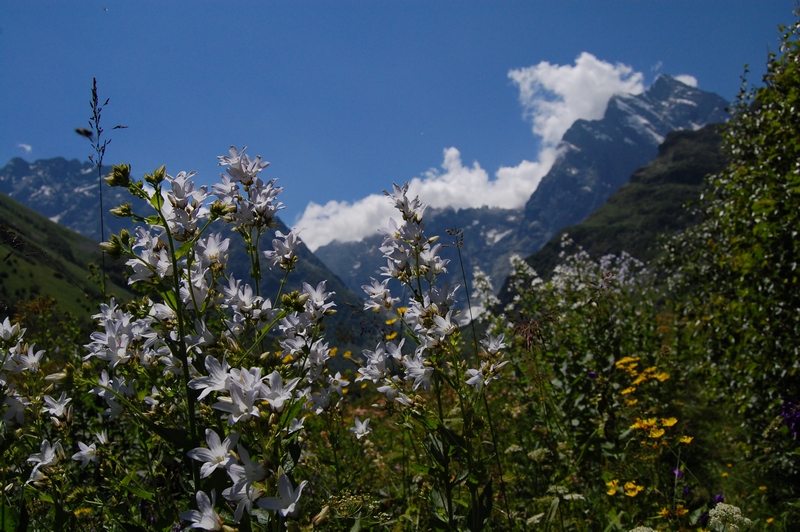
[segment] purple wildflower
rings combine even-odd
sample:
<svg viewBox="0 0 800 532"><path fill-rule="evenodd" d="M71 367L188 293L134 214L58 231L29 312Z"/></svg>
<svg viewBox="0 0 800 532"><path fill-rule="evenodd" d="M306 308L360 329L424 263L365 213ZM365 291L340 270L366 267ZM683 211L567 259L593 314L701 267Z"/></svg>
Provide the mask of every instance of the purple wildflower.
<svg viewBox="0 0 800 532"><path fill-rule="evenodd" d="M786 425L796 441L800 438L800 404L790 400L783 405L781 415L783 418L782 424Z"/></svg>

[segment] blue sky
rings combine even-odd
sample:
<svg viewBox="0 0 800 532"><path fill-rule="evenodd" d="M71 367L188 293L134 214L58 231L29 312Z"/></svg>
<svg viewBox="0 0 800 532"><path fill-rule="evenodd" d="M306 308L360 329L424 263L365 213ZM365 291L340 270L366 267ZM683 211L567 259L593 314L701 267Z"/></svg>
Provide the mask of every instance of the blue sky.
<svg viewBox="0 0 800 532"><path fill-rule="evenodd" d="M92 76L97 78L101 97L111 100L102 118L111 137L106 163L129 162L139 176L165 163L169 173L197 169L201 182L211 183L219 176L216 160L232 143L273 163L263 175L285 187L283 220L301 226L312 248L334 238L360 238L385 216L380 191L415 177L423 201L436 206L487 203L505 206L524 201L551 161L553 141L575 118L600 116L610 94L618 90L643 91L659 73L694 77L699 87L733 99L746 63L751 67L750 81L759 82L768 50L777 50L777 25L792 22L793 0L677 0L481 2L465 1L406 1L180 2L156 1L0 2L0 166L17 155L30 160L60 156L85 160L91 149L73 130L87 124ZM116 123L130 128L111 132Z"/></svg>

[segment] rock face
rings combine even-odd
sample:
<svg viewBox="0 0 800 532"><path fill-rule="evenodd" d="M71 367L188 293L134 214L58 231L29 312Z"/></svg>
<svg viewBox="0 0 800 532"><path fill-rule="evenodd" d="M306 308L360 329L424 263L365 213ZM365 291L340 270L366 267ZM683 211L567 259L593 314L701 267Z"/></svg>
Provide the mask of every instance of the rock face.
<svg viewBox="0 0 800 532"><path fill-rule="evenodd" d="M668 133L675 130L698 130L707 124L723 122L728 118L726 101L718 95L691 87L664 74L642 95L617 95L611 98L604 117L598 121L577 120L565 134L559 147L560 155L522 210L484 209L442 210L426 212L428 234L443 236L440 242L453 244L456 240L445 233L445 229L458 228L464 231L462 254L469 283L473 266L489 273L498 289L510 271L509 258L514 254L527 256L537 251L561 228L578 223L599 207L628 180L633 172L655 158ZM341 243L334 242L318 249L315 253L355 291L372 276L377 277L384 260L378 250L382 238L375 236L360 242ZM455 247L451 245L442 255L452 260L444 283L464 285Z"/></svg>
<svg viewBox="0 0 800 532"><path fill-rule="evenodd" d="M68 160L60 158L40 160L30 163L20 158L14 158L0 170L0 192L29 207L53 221L74 231L97 241L101 241L101 231L99 219L100 209L100 190L96 166L89 162L80 162L76 159ZM143 202L138 203L123 189L107 187L104 182L103 198L105 238L129 225L127 220L120 220L106 211L123 203L130 202L136 211L144 213ZM103 177L111 172L111 167L103 167Z"/></svg>
<svg viewBox="0 0 800 532"><path fill-rule="evenodd" d="M708 124L727 120L726 101L717 95L696 89L667 76L660 76L647 92L639 96L621 95L611 97L603 120L593 121L579 120L565 133L561 144L562 154L542 181L525 206L525 216L517 236L521 251L527 254L538 250L560 228L578 223L600 206L621 186L627 182L633 171L649 162L657 155L658 147L670 132L676 130L696 130Z"/></svg>
<svg viewBox="0 0 800 532"><path fill-rule="evenodd" d="M705 188L705 176L720 172L726 164L719 125L710 125L696 131L673 131L659 147L657 157L647 165L634 171L628 182L623 185L603 204L580 223L562 228L539 250L526 258L526 262L543 278L549 278L554 268L561 262L561 237L565 232L575 244L582 247L594 258L625 251L641 261L648 262L659 256L661 251L660 237L683 231L700 220L700 214L684 206L689 202L697 201ZM510 302L514 296L507 281L499 294L503 304Z"/></svg>
<svg viewBox="0 0 800 532"><path fill-rule="evenodd" d="M513 210L483 207L474 209L425 209L425 226L427 236L441 236L437 243L443 244L440 256L451 261L441 281L447 286L464 285L464 277L462 273L457 245L461 245L460 253L468 282L472 281L473 268L478 267L500 280L502 275L494 271L493 255L500 250L506 250L505 241L518 230L523 216L523 209ZM382 280L380 268L387 265L379 249L384 239L376 230L375 235L358 242L334 242L316 249L315 254L353 290L357 293L363 293L360 287L369 284L370 277Z"/></svg>

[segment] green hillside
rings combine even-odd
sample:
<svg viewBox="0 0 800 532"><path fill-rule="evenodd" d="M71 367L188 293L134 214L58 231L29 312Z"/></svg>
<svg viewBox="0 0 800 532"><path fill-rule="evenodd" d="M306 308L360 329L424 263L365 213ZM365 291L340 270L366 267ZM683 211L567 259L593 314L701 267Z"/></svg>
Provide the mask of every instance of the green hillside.
<svg viewBox="0 0 800 532"><path fill-rule="evenodd" d="M661 234L677 232L699 221L683 206L688 202L699 199L705 177L722 169L725 163L718 126L712 125L697 131L677 131L669 134L659 149L657 157L649 164L634 172L630 180L581 223L561 229L541 250L525 259L537 273L547 278L559 262L560 242L563 234L567 234L593 257L626 252L645 262L652 260L659 252L658 241Z"/></svg>
<svg viewBox="0 0 800 532"><path fill-rule="evenodd" d="M101 256L97 242L63 227L6 196L0 193L0 316L13 314L18 302L45 296L57 299L60 309L78 316L86 316L96 311L101 300L101 291L96 281L89 280L90 272L89 263L101 265ZM123 264L107 260L107 270L111 279L107 285L107 292L111 295L124 296L130 294L122 277Z"/></svg>

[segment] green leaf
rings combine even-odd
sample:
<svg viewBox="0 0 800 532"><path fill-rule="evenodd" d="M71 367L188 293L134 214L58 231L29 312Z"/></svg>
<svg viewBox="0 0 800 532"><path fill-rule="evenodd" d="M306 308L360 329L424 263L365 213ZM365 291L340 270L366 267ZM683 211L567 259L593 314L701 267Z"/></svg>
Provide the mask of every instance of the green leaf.
<svg viewBox="0 0 800 532"><path fill-rule="evenodd" d="M436 463L442 467L446 466L449 462L448 456L446 455L442 441L434 434L430 433L426 439L425 446L431 456Z"/></svg>
<svg viewBox="0 0 800 532"><path fill-rule="evenodd" d="M154 500L153 495L149 492L140 487L136 484L136 480L132 473L127 475L118 483L122 486L128 491L133 494L143 499L150 501Z"/></svg>
<svg viewBox="0 0 800 532"><path fill-rule="evenodd" d="M183 243L177 251L176 254L176 260L178 260L185 256L188 252L192 249L195 242L192 239Z"/></svg>
<svg viewBox="0 0 800 532"><path fill-rule="evenodd" d="M359 532L361 529L361 513L359 512L355 517L355 521L353 525L350 530L350 532Z"/></svg>
<svg viewBox="0 0 800 532"><path fill-rule="evenodd" d="M5 498L0 498L0 512L3 516L3 520L0 524L3 532L10 532L17 529L18 522L16 512L12 507L5 504L6 500Z"/></svg>
<svg viewBox="0 0 800 532"><path fill-rule="evenodd" d="M478 532L483 529L491 517L493 502L493 495L492 482L487 483L478 499L476 506L470 509L467 520L469 530L473 532Z"/></svg>
<svg viewBox="0 0 800 532"><path fill-rule="evenodd" d="M466 440L462 436L448 428L442 424L438 428L443 440L447 442L452 447L449 450L448 454L452 455L455 450L466 452L467 444Z"/></svg>

